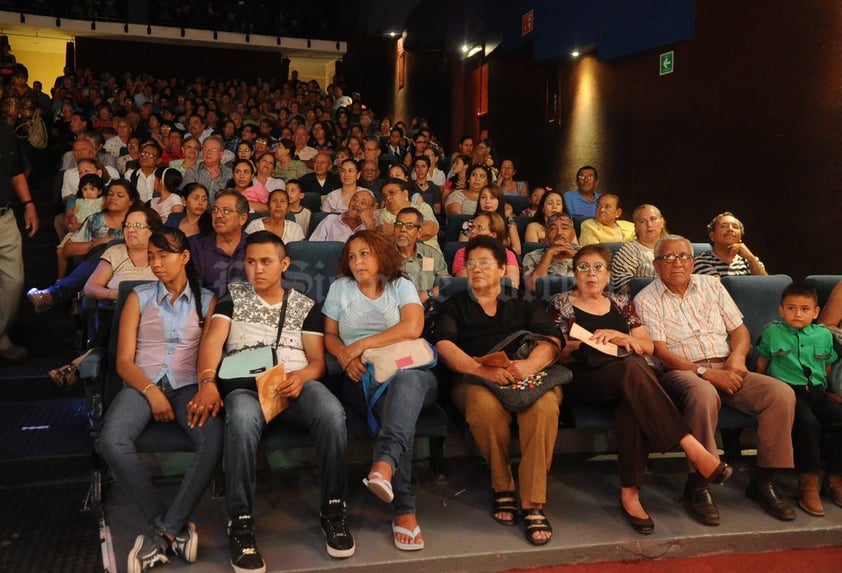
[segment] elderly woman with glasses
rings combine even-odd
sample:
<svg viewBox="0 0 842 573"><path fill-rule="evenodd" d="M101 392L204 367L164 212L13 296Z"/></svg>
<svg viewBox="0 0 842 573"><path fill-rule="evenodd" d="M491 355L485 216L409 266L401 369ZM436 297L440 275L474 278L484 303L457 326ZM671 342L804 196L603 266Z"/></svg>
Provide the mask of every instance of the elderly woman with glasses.
<svg viewBox="0 0 842 573"><path fill-rule="evenodd" d="M683 449L689 461L712 483L722 483L732 474L731 468L709 452L690 432L690 427L662 388L654 372L643 357L653 353L654 345L633 304L626 295L606 294L611 264L611 252L606 246L588 245L578 250L573 260L576 289L553 296L548 308L549 315L563 334L567 343L562 351L560 361L567 363L573 372L573 381L565 387L566 397L587 403L614 407L614 436L617 442L618 462L621 483L620 506L626 520L639 534L650 534L654 529L654 522L641 504L639 495L649 451L669 451L677 445Z"/></svg>
<svg viewBox="0 0 842 573"><path fill-rule="evenodd" d="M662 237L668 234L666 228L666 223L660 211L656 206L649 204L644 204L637 207L633 212L632 219L635 227L636 239L623 244L613 258L611 269L611 282L615 292L629 294L631 279L635 277L655 277L656 273L653 264L655 243Z"/></svg>

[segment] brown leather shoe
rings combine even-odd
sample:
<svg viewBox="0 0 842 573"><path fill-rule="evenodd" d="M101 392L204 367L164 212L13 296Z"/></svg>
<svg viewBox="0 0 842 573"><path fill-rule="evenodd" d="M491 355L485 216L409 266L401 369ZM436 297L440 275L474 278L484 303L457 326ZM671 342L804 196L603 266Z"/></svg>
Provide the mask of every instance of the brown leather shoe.
<svg viewBox="0 0 842 573"><path fill-rule="evenodd" d="M800 476L800 492L799 505L804 511L813 516L822 517L825 513L819 494L819 478L818 474L808 473L802 473Z"/></svg>
<svg viewBox="0 0 842 573"><path fill-rule="evenodd" d="M838 475L829 475L825 477L824 488L824 494L831 499L835 505L842 507L842 476Z"/></svg>

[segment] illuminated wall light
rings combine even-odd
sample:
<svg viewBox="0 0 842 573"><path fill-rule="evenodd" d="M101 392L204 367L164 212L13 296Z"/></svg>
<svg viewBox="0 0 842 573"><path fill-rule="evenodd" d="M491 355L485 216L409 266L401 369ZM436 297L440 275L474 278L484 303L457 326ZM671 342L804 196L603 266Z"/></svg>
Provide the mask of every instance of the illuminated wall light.
<svg viewBox="0 0 842 573"><path fill-rule="evenodd" d="M573 50L570 55L574 58L578 58L580 55L580 54L579 50Z"/></svg>
<svg viewBox="0 0 842 573"><path fill-rule="evenodd" d="M393 38L397 36L397 33L393 31L391 31L390 33L389 31L389 36Z"/></svg>
<svg viewBox="0 0 842 573"><path fill-rule="evenodd" d="M478 53L482 50L482 46L474 46L474 47L470 49L466 55L467 58L470 58Z"/></svg>
<svg viewBox="0 0 842 573"><path fill-rule="evenodd" d="M463 53L467 53L469 51L470 47L466 43L461 46L461 50Z"/></svg>

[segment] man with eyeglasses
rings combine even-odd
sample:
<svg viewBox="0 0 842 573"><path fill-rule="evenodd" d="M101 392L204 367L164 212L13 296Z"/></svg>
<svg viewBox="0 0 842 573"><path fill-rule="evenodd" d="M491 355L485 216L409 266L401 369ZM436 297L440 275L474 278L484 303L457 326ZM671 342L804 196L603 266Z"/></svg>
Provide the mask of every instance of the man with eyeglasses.
<svg viewBox="0 0 842 573"><path fill-rule="evenodd" d="M423 243L419 242L419 238L423 223L423 216L419 210L411 206L406 206L399 211L394 222L391 226L396 247L403 260L403 272L415 286L422 303L426 305L428 301L437 297L439 290L435 283L437 278L450 276L448 272L446 263L441 252Z"/></svg>
<svg viewBox="0 0 842 573"><path fill-rule="evenodd" d="M794 467L791 431L794 418L795 397L791 387L771 377L748 371L745 358L751 348L750 334L743 321L740 311L717 277L692 274L694 258L691 243L679 235L667 235L657 242L654 249L654 265L658 278L640 292L634 300L639 315L649 330L655 347L655 354L663 363L665 371L661 383L690 425L694 436L714 455L719 455L715 437L720 406L724 404L757 417L757 469L745 494L772 516L785 521L796 519L792 504L779 494L773 482L776 470ZM688 513L704 525L719 525L720 517L708 483L691 467L684 493Z"/></svg>
<svg viewBox="0 0 842 573"><path fill-rule="evenodd" d="M148 140L143 143L141 147L139 161L140 165L138 169L133 169L126 172L125 176L135 187L138 191L142 202L146 203L151 200L155 191L156 176L155 175L156 170L161 161L162 149L160 145L154 140Z"/></svg>
<svg viewBox="0 0 842 573"><path fill-rule="evenodd" d="M595 217L597 202L601 194L596 191L598 183L598 174L596 168L587 165L580 168L577 172L576 181L577 189L565 192L563 196L564 204L568 212L574 220L582 220Z"/></svg>
<svg viewBox="0 0 842 573"><path fill-rule="evenodd" d="M393 235L393 225L399 212L406 207L415 207L422 215L421 225L416 238L434 250L441 252L441 248L437 239L439 224L431 206L422 200L411 202L409 183L398 178L390 178L382 185L381 192L384 208L380 211L376 225L387 235Z"/></svg>
<svg viewBox="0 0 842 573"><path fill-rule="evenodd" d="M201 281L202 286L213 291L218 298L225 294L228 284L232 282L240 282L245 280L244 261L246 242L246 235L243 230L248 217L249 209L248 200L236 191L231 190L220 192L211 210L213 232L205 237L198 236L191 239L190 245L191 259Z"/></svg>
<svg viewBox="0 0 842 573"><path fill-rule="evenodd" d="M227 183L233 176L233 171L222 163L222 155L224 147L221 137L213 135L206 138L202 144L202 149L201 153L202 161L186 169L183 181L182 188L189 183L198 182L208 189L209 195L209 205L213 205L217 195L226 189Z"/></svg>

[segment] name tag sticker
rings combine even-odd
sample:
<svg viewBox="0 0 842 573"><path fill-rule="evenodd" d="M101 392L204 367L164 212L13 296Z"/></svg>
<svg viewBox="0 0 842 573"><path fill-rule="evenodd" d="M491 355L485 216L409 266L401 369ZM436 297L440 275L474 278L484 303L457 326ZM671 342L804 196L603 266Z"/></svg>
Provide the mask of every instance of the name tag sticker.
<svg viewBox="0 0 842 573"><path fill-rule="evenodd" d="M422 257L422 271L426 272L430 272L434 271L434 259L431 257Z"/></svg>

